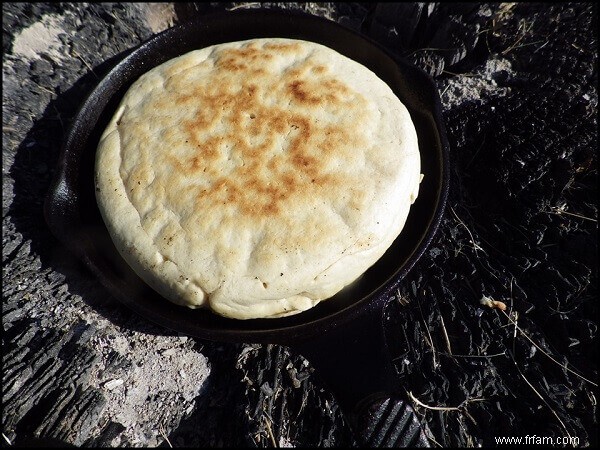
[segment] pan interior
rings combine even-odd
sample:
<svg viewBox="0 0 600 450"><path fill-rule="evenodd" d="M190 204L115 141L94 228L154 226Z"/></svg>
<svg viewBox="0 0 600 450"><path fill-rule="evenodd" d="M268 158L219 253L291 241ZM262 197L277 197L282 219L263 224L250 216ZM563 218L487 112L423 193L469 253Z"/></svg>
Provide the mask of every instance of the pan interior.
<svg viewBox="0 0 600 450"><path fill-rule="evenodd" d="M229 341L280 342L289 336L316 333L337 322L355 317L397 285L406 272L424 251L438 223L445 196L444 154L447 150L442 128L436 90L430 79L419 70L391 56L358 34L326 20L307 15L276 12L239 11L235 13L219 14L170 29L142 45L122 61L106 76L92 93L74 122L64 150L64 178L76 195L80 223L75 224L85 239L66 236L54 227L59 237L80 254L106 287L122 302L148 319L175 330L203 338ZM223 42L251 39L260 37L284 37L308 40L326 45L370 68L391 87L410 112L418 134L424 177L417 200L412 206L404 229L382 258L358 280L333 297L305 312L293 316L277 319L236 320L224 318L204 309L191 310L168 302L147 286L119 256L104 225L96 204L93 181L94 157L99 138L127 89L140 75L163 62L192 50Z"/></svg>

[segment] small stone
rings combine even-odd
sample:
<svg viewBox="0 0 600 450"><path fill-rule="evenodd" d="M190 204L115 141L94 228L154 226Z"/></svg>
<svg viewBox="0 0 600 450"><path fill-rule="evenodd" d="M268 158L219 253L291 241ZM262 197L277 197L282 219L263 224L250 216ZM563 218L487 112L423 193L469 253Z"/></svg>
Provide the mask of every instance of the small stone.
<svg viewBox="0 0 600 450"><path fill-rule="evenodd" d="M175 354L176 350L174 348L170 348L168 349L163 351L162 354L164 356L171 356Z"/></svg>
<svg viewBox="0 0 600 450"><path fill-rule="evenodd" d="M114 380L110 380L103 384L103 387L109 390L112 390L119 386L120 386L125 382L121 379L112 379Z"/></svg>

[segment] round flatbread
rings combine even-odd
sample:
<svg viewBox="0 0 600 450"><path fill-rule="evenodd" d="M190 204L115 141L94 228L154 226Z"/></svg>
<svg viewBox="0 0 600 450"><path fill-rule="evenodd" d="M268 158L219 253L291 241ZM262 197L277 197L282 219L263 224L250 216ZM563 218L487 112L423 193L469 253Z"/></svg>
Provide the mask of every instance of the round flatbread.
<svg viewBox="0 0 600 450"><path fill-rule="evenodd" d="M98 206L118 251L139 276L169 301L194 308L207 306L220 315L240 319L278 317L301 312L330 297L358 278L384 254L403 228L410 206L419 192L420 160L416 133L408 111L386 83L362 65L325 46L306 41L285 39L257 39L212 46L182 55L150 70L131 86L101 138L96 155L95 181Z"/></svg>

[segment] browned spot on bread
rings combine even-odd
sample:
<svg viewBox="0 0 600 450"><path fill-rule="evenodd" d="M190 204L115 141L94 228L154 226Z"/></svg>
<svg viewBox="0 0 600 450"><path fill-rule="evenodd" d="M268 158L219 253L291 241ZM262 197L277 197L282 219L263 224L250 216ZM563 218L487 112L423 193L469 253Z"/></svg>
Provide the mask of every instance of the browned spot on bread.
<svg viewBox="0 0 600 450"><path fill-rule="evenodd" d="M338 167L330 163L350 156L353 148L364 141L355 125L364 115L365 100L342 82L329 75L326 67L308 58L282 72L275 62L288 54L299 54L303 48L297 44L266 44L263 48L253 45L220 51L210 75L200 81L188 82L187 76L193 77L194 70L185 70L169 85L173 89L166 92L166 99L186 111L185 118L171 126L180 132L166 138L164 145L175 149L165 160L174 173L187 179L191 188L190 195L198 204L194 209L207 210L226 207L247 218L264 219L283 213L312 198L341 195L342 175L337 174ZM167 193L175 203L189 201L189 196L170 189ZM336 122L318 121L315 113L336 117ZM181 85L190 88L181 93Z"/></svg>
<svg viewBox="0 0 600 450"><path fill-rule="evenodd" d="M337 100L345 96L350 94L350 89L344 84L338 80L330 78L323 81L322 86L323 90L326 95L333 95Z"/></svg>
<svg viewBox="0 0 600 450"><path fill-rule="evenodd" d="M292 81L287 84L287 90L296 101L305 106L313 106L327 104L332 106L337 105L343 102L345 97L351 95L351 91L340 81L333 79L319 79L316 81L310 80L296 80Z"/></svg>
<svg viewBox="0 0 600 450"><path fill-rule="evenodd" d="M311 68L311 72L316 73L314 74L322 75L326 73L327 72L327 68L326 67L321 65L316 65L318 66L314 66Z"/></svg>
<svg viewBox="0 0 600 450"><path fill-rule="evenodd" d="M247 69L248 67L246 64L238 62L237 60L233 59L227 59L219 61L219 66L224 69L231 71L239 71Z"/></svg>
<svg viewBox="0 0 600 450"><path fill-rule="evenodd" d="M257 64L273 59L274 55L271 53L260 49L253 45L249 45L241 48L224 50L220 54L216 62L216 66L221 69L232 71L240 71L248 69L255 71L260 71L262 70Z"/></svg>
<svg viewBox="0 0 600 450"><path fill-rule="evenodd" d="M278 53L285 53L296 54L301 52L302 48L298 43L267 43L262 47L266 50L274 51Z"/></svg>
<svg viewBox="0 0 600 450"><path fill-rule="evenodd" d="M293 98L301 103L306 104L313 105L318 104L322 101L318 95L314 95L310 93L306 86L306 82L297 80L288 84L288 88Z"/></svg>

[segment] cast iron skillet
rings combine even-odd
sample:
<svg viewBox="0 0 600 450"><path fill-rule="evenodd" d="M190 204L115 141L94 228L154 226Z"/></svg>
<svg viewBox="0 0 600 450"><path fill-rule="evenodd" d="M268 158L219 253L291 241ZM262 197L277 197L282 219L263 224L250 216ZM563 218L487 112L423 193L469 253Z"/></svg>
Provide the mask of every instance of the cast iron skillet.
<svg viewBox="0 0 600 450"><path fill-rule="evenodd" d="M310 360L336 395L341 406L348 413L356 410L357 405L371 405L371 411L359 416L367 419L354 423L363 436L371 435L372 444L382 421L400 421L397 404L380 397L378 405L387 405L388 410L373 414L373 393L397 391L399 382L389 358L383 334L382 313L383 306L428 246L440 222L448 191L448 145L442 118L440 101L434 82L421 70L403 61L364 36L328 20L304 14L270 10L244 10L204 16L161 33L135 49L109 72L92 92L73 122L61 153L56 174L45 204L46 219L53 233L84 262L114 296L137 313L163 326L190 335L215 341L273 343L291 346ZM93 176L94 156L99 137L127 89L139 76L161 63L192 50L219 43L261 37L282 37L302 39L324 44L368 67L389 84L408 109L415 124L420 145L423 179L418 198L412 207L403 231L383 257L356 282L334 297L301 314L281 319L236 320L220 317L206 310L192 310L169 303L142 282L117 253L100 216L95 199ZM395 437L393 443L388 436L387 444L411 444L411 440Z"/></svg>

